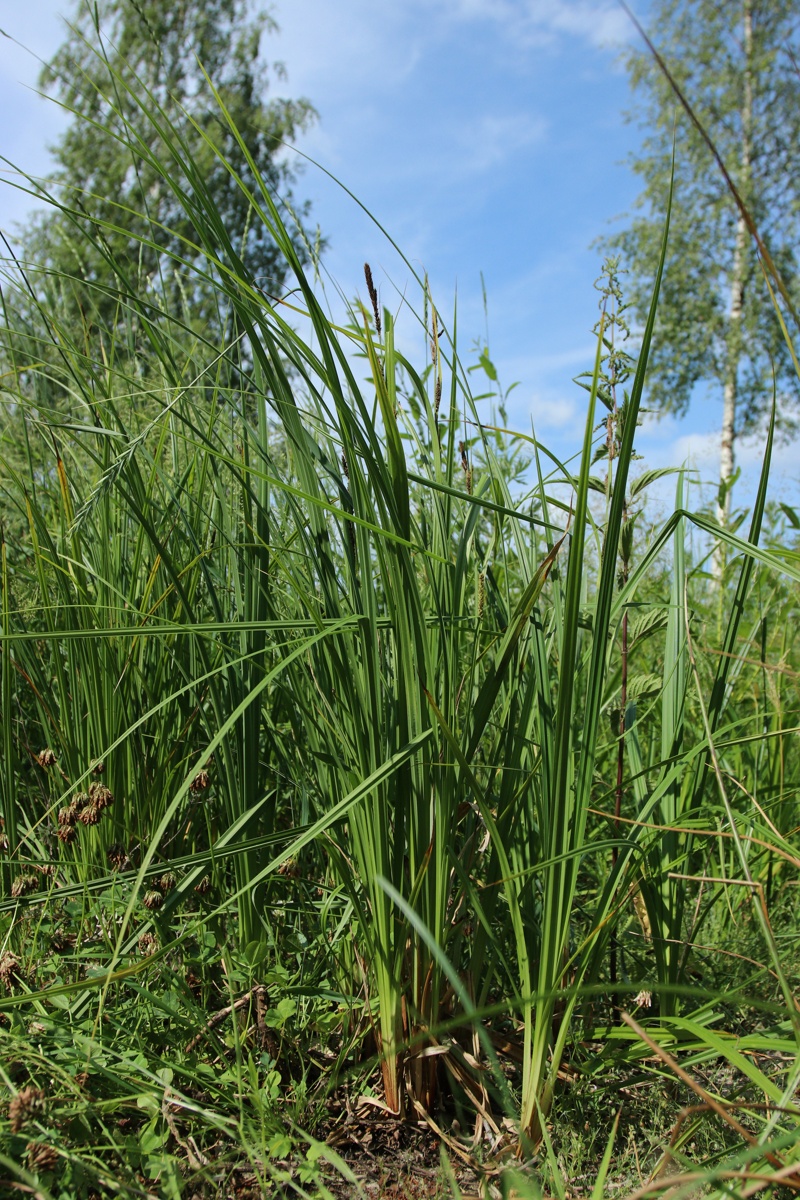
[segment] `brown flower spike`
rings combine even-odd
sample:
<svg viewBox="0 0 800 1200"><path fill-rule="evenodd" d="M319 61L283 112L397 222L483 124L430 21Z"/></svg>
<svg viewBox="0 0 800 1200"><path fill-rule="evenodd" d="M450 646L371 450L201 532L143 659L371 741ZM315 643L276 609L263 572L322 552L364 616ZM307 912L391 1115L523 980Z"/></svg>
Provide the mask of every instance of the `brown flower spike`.
<svg viewBox="0 0 800 1200"><path fill-rule="evenodd" d="M53 1147L43 1143L29 1142L27 1146L27 1161L29 1169L34 1172L45 1171L52 1171L56 1166L59 1160L58 1152Z"/></svg>
<svg viewBox="0 0 800 1200"><path fill-rule="evenodd" d="M31 1086L27 1086L18 1092L16 1096L11 1100L9 1107L9 1116L11 1133L18 1133L27 1121L44 1113L45 1101L44 1093L40 1090Z"/></svg>

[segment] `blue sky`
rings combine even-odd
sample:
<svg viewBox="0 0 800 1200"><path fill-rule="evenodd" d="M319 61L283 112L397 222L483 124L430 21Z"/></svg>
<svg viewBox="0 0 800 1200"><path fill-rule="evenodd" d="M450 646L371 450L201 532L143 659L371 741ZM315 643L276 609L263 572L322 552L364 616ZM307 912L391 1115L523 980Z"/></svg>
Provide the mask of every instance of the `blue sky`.
<svg viewBox="0 0 800 1200"><path fill-rule="evenodd" d="M419 272L427 270L438 307L448 315L457 289L461 353L468 359L472 340L485 334L480 277L483 271L488 294L490 351L505 385L519 381L509 406L512 423L528 432L533 419L540 438L563 456L579 448L585 396L571 379L591 366L600 254L590 244L631 208L638 186L625 161L641 134L622 117L631 100L618 49L635 35L621 8L609 0L400 0L392 5L365 0L280 0L273 8L282 32L266 44L267 56L285 61L289 80L274 83L274 94L309 97L321 116L299 147L343 181L382 222ZM7 38L0 38L0 101L7 116L0 133L0 153L35 174L48 172L47 146L63 127L59 109L34 94L37 58L48 58L63 38L59 14L72 11L66 0L28 0L0 20L3 30L34 53L26 54ZM313 217L329 240L325 266L347 296L364 291L362 263L370 260L383 302L394 308L404 290L417 303L408 270L350 198L314 167L306 167L296 193L313 201ZM679 464L690 458L704 479L715 479L721 404L711 397L695 404L687 420L648 423L637 440L647 465ZM774 490L797 503L793 447L780 451ZM25 215L25 198L0 184L0 229ZM759 461L758 443L738 448L745 479L736 500L743 503ZM647 2L639 0L636 13L647 22Z"/></svg>

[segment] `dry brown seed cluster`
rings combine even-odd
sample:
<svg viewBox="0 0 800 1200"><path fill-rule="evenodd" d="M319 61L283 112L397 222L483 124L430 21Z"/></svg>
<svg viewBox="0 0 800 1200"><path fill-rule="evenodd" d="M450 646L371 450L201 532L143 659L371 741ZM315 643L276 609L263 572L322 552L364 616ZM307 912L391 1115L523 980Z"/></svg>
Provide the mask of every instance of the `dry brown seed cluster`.
<svg viewBox="0 0 800 1200"><path fill-rule="evenodd" d="M99 776L103 774L105 770L105 762L102 760L96 762L92 768L92 772L94 776Z"/></svg>
<svg viewBox="0 0 800 1200"><path fill-rule="evenodd" d="M190 785L190 791L195 794L207 790L210 785L210 777L208 771L202 769L197 774L192 781Z"/></svg>
<svg viewBox="0 0 800 1200"><path fill-rule="evenodd" d="M162 893L166 895L174 889L177 883L177 878L174 872L166 872L157 880L157 886Z"/></svg>
<svg viewBox="0 0 800 1200"><path fill-rule="evenodd" d="M194 887L194 891L200 895L204 895L208 893L211 887L211 880L210 876L205 874Z"/></svg>
<svg viewBox="0 0 800 1200"><path fill-rule="evenodd" d="M110 790L102 783L95 781L89 785L88 792L76 792L69 806L59 809L56 836L63 844L68 845L75 841L76 827L78 820L86 827L97 825L103 811L113 803L114 797Z"/></svg>
<svg viewBox="0 0 800 1200"><path fill-rule="evenodd" d="M76 835L75 826L76 814L73 809L72 805L59 809L57 821L58 821L56 833L57 838L65 844L71 844L75 839Z"/></svg>
<svg viewBox="0 0 800 1200"><path fill-rule="evenodd" d="M113 803L114 798L110 790L103 784L99 782L93 782L89 787L89 803L99 814Z"/></svg>
<svg viewBox="0 0 800 1200"><path fill-rule="evenodd" d="M88 827L98 825L100 818L100 813L95 806L89 804L82 808L78 815L78 819L84 826Z"/></svg>
<svg viewBox="0 0 800 1200"><path fill-rule="evenodd" d="M11 897L17 898L38 890L39 884L39 876L33 871L20 874L13 882L11 888Z"/></svg>
<svg viewBox="0 0 800 1200"><path fill-rule="evenodd" d="M29 1169L34 1172L43 1171L52 1171L58 1163L59 1155L53 1147L43 1143L29 1142L27 1146L27 1161Z"/></svg>
<svg viewBox="0 0 800 1200"><path fill-rule="evenodd" d="M9 990L13 983L20 981L21 977L19 970L19 959L12 951L5 951L0 957L0 982Z"/></svg>
<svg viewBox="0 0 800 1200"><path fill-rule="evenodd" d="M154 910L160 908L163 902L163 896L160 891L152 890L145 893L142 902L145 908L149 910Z"/></svg>
<svg viewBox="0 0 800 1200"><path fill-rule="evenodd" d="M27 1121L44 1113L45 1104L44 1092L32 1086L27 1086L18 1092L16 1096L11 1100L9 1107L9 1116L11 1133L18 1133Z"/></svg>
<svg viewBox="0 0 800 1200"><path fill-rule="evenodd" d="M138 940L138 946L140 953L143 957L147 957L155 953L158 948L158 944L157 939L151 931L145 931Z"/></svg>
<svg viewBox="0 0 800 1200"><path fill-rule="evenodd" d="M73 822L78 818L81 813L89 804L89 797L87 793L83 792L78 792L73 795L69 810L72 815Z"/></svg>
<svg viewBox="0 0 800 1200"><path fill-rule="evenodd" d="M36 756L36 760L39 765L44 768L48 768L56 764L57 761L55 753L51 748L47 748L40 751Z"/></svg>

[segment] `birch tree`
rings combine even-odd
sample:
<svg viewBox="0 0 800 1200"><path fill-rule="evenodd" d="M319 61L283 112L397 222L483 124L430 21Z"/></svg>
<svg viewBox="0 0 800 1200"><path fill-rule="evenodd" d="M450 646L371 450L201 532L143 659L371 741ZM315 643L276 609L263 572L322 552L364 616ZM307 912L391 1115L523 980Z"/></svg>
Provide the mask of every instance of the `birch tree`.
<svg viewBox="0 0 800 1200"><path fill-rule="evenodd" d="M120 287L108 262L128 262L132 285L169 291L174 274L168 255L192 258L187 245L201 240L182 206L165 183L157 162L170 164L171 147L142 110L165 113L186 145L216 201L229 236L254 282L266 292L280 292L286 268L282 256L231 177L232 170L258 193L246 155L224 118L203 73L210 77L262 175L274 192L290 202L295 172L283 149L316 115L309 101L266 97L270 85L284 76L282 63L268 63L264 50L278 27L267 13L253 13L249 0L78 0L63 44L41 73L40 86L76 115L53 149L56 167L50 187L109 251L96 253L59 210L49 210L31 224L23 240L26 258L72 278L83 277L91 291L91 306L112 307L113 296L104 298L102 287ZM194 316L209 320L214 309L194 283L191 299ZM292 205L301 218L307 214L307 205ZM304 238L298 235L297 250L305 258Z"/></svg>
<svg viewBox="0 0 800 1200"><path fill-rule="evenodd" d="M790 437L797 427L798 386L745 223L705 143L679 108L671 85L648 50L633 49L626 60L637 105L631 115L645 130L641 148L630 164L644 184L628 227L610 241L632 274L632 301L641 314L645 310L669 186L674 136L676 185L669 258L662 291L648 404L662 413L685 414L690 403L722 404L717 515L723 525L730 521L737 438L758 431L772 404L774 371L779 397L779 426ZM790 0L655 0L648 21L650 36L688 102L710 136L792 292L798 291L797 253L800 210L800 80L797 6ZM715 574L722 572L721 550L715 558Z"/></svg>

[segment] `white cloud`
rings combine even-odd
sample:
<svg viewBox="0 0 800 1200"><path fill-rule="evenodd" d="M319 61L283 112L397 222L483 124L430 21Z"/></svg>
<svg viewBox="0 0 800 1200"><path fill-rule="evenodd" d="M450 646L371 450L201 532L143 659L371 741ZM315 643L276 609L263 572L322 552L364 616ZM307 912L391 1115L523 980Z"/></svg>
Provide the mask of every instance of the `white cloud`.
<svg viewBox="0 0 800 1200"><path fill-rule="evenodd" d="M659 420L648 416L637 438L636 449L643 457L642 468L687 467L689 481L694 485L689 493L688 506L694 508L714 501L719 477L720 430L696 429L687 431L685 427L694 420L691 413L682 423L670 416ZM734 508L748 508L755 497L763 461L764 439L757 437L737 440L735 458L741 474L732 494ZM800 488L797 477L797 445L776 445L772 456L768 497L795 505L800 499ZM651 499L667 512L674 501L675 477L668 477L650 488Z"/></svg>
<svg viewBox="0 0 800 1200"><path fill-rule="evenodd" d="M583 37L595 45L617 44L630 37L632 26L619 6L604 1L584 0L440 0L451 19L464 21L475 20L490 20L502 26L509 37L517 43L527 46L555 41L559 35Z"/></svg>
<svg viewBox="0 0 800 1200"><path fill-rule="evenodd" d="M498 167L514 154L541 142L546 135L548 123L544 118L523 113L497 114L483 113L475 124L462 122L455 139L458 156L458 165L463 173L483 173Z"/></svg>

